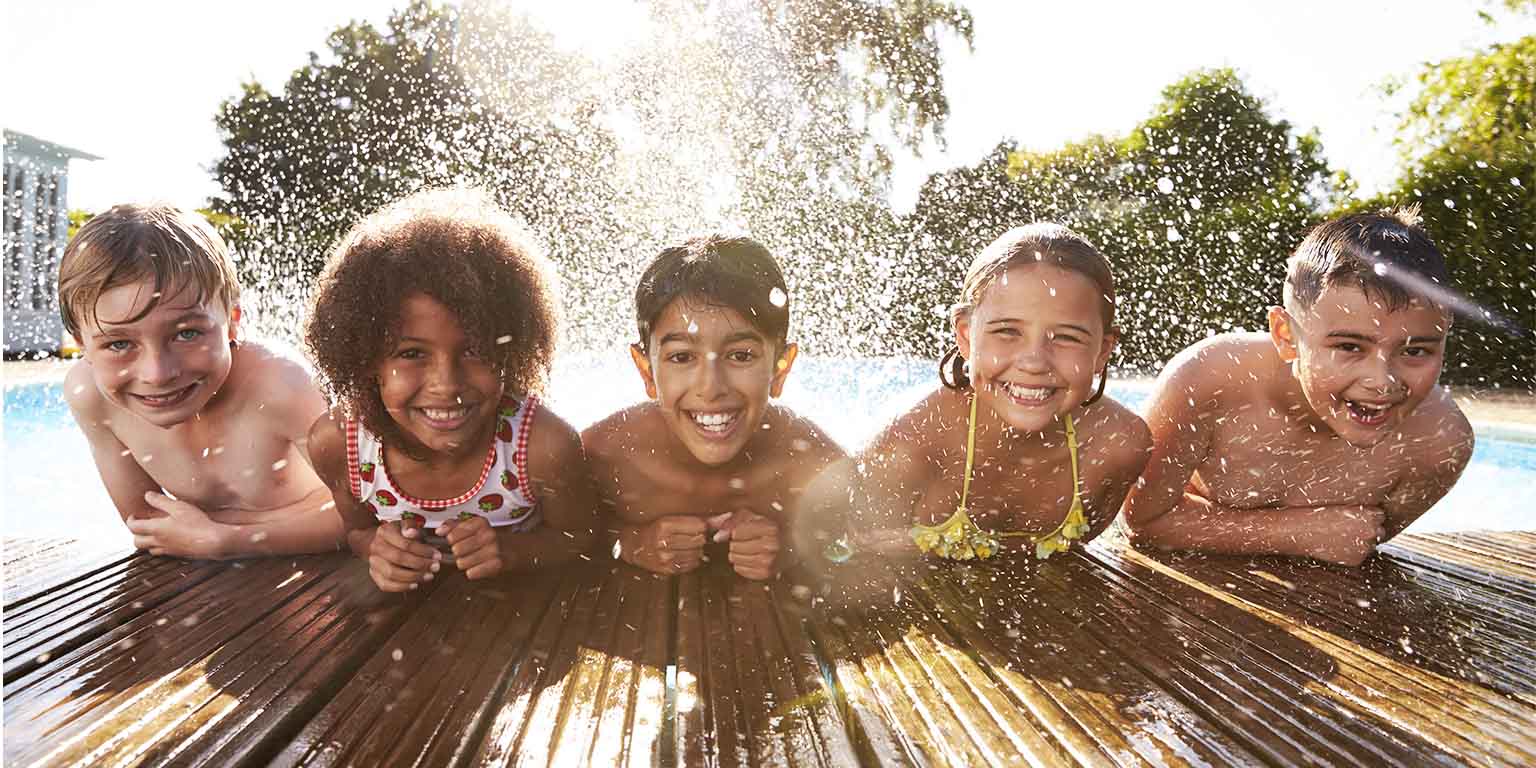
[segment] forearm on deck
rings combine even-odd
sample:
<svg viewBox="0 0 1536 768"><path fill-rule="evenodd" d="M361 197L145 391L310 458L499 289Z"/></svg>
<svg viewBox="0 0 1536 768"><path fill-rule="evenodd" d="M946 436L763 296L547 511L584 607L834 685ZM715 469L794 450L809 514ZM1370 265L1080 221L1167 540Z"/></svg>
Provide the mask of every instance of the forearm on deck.
<svg viewBox="0 0 1536 768"><path fill-rule="evenodd" d="M1175 506L1164 514L1131 525L1132 538L1137 543L1168 550L1193 550L1230 554L1277 554L1293 556L1315 556L1323 547L1316 537L1320 532L1312 522L1314 515L1311 509L1286 508L1242 509L1223 506L1186 491Z"/></svg>
<svg viewBox="0 0 1536 768"><path fill-rule="evenodd" d="M348 544L347 530L329 492L322 487L295 502L268 511L258 520L235 523L220 523L224 528L224 555L230 557L331 552L340 550Z"/></svg>

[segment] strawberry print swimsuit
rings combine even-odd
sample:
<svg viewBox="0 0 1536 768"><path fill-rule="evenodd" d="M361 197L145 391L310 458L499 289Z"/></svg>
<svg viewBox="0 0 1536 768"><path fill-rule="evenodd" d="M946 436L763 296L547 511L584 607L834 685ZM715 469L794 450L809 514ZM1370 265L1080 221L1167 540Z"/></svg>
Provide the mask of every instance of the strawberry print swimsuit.
<svg viewBox="0 0 1536 768"><path fill-rule="evenodd" d="M517 530L533 529L539 521L535 500L527 481L527 446L537 399L532 397L520 402L508 396L499 403L496 430L478 482L462 495L445 499L419 499L404 492L393 483L384 462L383 443L355 420L347 421L348 471L352 495L381 521L394 521L413 516L418 527L433 531L441 523L474 515L484 517L493 526L518 526Z"/></svg>

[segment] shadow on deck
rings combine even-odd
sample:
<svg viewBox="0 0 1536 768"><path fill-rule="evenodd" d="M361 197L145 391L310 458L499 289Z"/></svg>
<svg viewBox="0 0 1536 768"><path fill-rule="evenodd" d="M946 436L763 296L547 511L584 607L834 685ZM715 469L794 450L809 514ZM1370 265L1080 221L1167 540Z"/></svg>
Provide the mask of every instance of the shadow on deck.
<svg viewBox="0 0 1536 768"><path fill-rule="evenodd" d="M1111 540L1053 560L939 566L889 574L880 604L857 611L831 611L790 577L769 586L740 580L720 565L678 578L661 578L612 562L473 585L454 575L406 597L377 594L360 563L336 554L212 564L90 550L71 542L7 541L4 604L4 755L6 764L368 765L595 764L733 765L970 764L1534 764L1536 755L1536 535L1524 533L1403 536L1358 571L1274 559L1152 555Z"/></svg>

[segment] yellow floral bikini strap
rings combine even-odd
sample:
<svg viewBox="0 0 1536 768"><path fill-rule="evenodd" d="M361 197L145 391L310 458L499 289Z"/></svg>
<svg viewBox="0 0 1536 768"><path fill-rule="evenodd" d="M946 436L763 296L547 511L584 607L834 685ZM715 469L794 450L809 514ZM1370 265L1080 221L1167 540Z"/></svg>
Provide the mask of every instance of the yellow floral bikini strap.
<svg viewBox="0 0 1536 768"><path fill-rule="evenodd" d="M959 506L961 510L967 509L968 491L972 478L976 430L977 400L974 390L970 397L970 407L968 421L968 429L965 468L963 477L962 492ZM1074 464L1074 477L1075 475L1075 462Z"/></svg>

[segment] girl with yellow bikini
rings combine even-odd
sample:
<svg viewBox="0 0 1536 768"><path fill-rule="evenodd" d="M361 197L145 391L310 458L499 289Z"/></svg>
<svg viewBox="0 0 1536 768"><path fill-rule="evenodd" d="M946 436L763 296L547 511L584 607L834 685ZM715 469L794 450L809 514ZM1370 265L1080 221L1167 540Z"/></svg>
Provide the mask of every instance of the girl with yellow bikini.
<svg viewBox="0 0 1536 768"><path fill-rule="evenodd" d="M903 545L953 560L986 559L1007 548L1025 549L1043 558L1091 539L1107 527L1147 462L1151 437L1142 418L1103 395L1108 363L1119 333L1114 329L1115 296L1109 262L1082 237L1060 225L1039 223L1010 230L982 251L969 266L961 298L951 315L956 345L940 362L942 386L881 432L861 454L859 492L854 507L853 531L904 530Z"/></svg>

